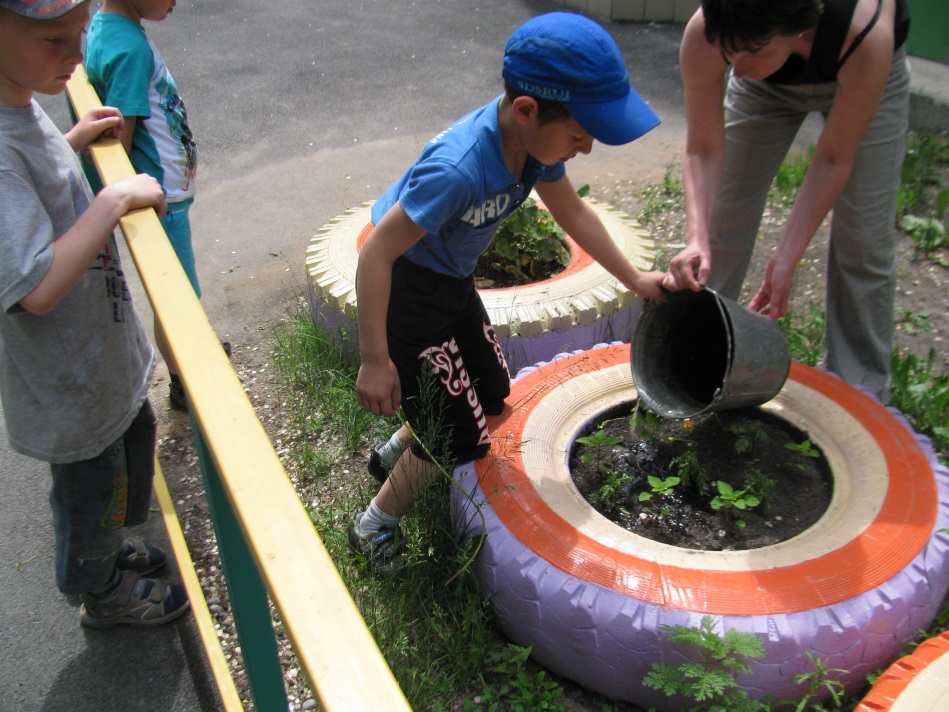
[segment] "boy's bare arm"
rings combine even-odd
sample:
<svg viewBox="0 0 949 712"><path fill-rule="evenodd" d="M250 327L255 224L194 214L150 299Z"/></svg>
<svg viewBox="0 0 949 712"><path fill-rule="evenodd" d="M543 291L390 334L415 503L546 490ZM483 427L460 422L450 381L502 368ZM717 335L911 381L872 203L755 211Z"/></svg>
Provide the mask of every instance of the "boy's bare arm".
<svg viewBox="0 0 949 712"><path fill-rule="evenodd" d="M628 288L644 297L661 300L665 297L660 287L665 273L653 271L646 272L636 269L619 249L592 208L577 195L568 178L564 177L556 182L538 182L534 188L558 224L576 241L578 245Z"/></svg>
<svg viewBox="0 0 949 712"><path fill-rule="evenodd" d="M401 391L397 372L389 356L386 332L386 320L391 289L392 266L396 260L424 236L425 231L411 219L397 202L373 230L360 251L357 278L358 327L362 362L357 379L357 397L361 405L372 414L391 416L397 412L401 403Z"/></svg>
<svg viewBox="0 0 949 712"><path fill-rule="evenodd" d="M165 212L165 201L161 187L154 178L141 174L104 188L71 228L54 242L52 263L40 283L19 302L25 310L35 314L44 314L52 310L75 285L90 266L115 228L119 219L130 210L145 207L154 207L160 216Z"/></svg>
<svg viewBox="0 0 949 712"><path fill-rule="evenodd" d="M101 136L112 138L119 137L126 123L119 111L112 107L97 107L86 114L68 131L63 135L75 153L82 153L97 139Z"/></svg>
<svg viewBox="0 0 949 712"><path fill-rule="evenodd" d="M116 136L127 153L131 152L132 143L134 130L139 117L135 116L125 116L123 124L119 129Z"/></svg>

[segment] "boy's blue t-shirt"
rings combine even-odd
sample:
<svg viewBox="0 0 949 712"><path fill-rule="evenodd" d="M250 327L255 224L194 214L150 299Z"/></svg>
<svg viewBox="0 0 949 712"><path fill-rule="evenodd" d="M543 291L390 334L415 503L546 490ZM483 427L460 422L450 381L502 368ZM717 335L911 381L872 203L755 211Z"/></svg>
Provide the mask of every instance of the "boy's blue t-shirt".
<svg viewBox="0 0 949 712"><path fill-rule="evenodd" d="M92 19L87 35L85 51L85 67L90 80L105 105L118 108L124 116L138 117L133 135L130 161L137 171L153 176L163 186L168 202L175 203L193 199L195 193L195 177L197 166L197 148L188 121L184 103L178 93L177 87L161 56L141 25L122 15L98 12Z"/></svg>
<svg viewBox="0 0 949 712"><path fill-rule="evenodd" d="M405 253L406 258L416 264L450 276L467 277L474 272L478 259L489 246L502 220L515 210L528 196L538 181L554 182L566 175L563 163L547 166L528 156L522 179L514 178L507 167L501 145L498 118L500 97L464 117L429 142L418 158L401 179L388 189L372 207L372 222L376 225L397 201L413 221L428 232L423 238Z"/></svg>

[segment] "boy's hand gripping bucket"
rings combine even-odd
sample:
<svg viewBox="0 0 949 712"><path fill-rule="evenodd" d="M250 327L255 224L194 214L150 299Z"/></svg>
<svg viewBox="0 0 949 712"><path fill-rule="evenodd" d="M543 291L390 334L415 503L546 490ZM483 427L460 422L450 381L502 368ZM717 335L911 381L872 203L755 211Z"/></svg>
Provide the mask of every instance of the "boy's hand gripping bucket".
<svg viewBox="0 0 949 712"><path fill-rule="evenodd" d="M667 302L647 301L635 330L631 352L632 374L640 397L648 408L662 416L672 418L689 418L703 413L766 403L778 393L787 379L790 367L790 354L787 340L780 328L768 317L751 311L709 289L698 292L684 291L670 293Z"/></svg>

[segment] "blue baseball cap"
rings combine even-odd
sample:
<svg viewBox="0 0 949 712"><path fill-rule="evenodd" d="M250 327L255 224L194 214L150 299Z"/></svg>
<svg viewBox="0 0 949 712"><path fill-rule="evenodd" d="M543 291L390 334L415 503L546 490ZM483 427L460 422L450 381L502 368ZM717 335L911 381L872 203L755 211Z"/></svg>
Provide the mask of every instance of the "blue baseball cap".
<svg viewBox="0 0 949 712"><path fill-rule="evenodd" d="M88 0L0 0L0 7L27 18L35 20L50 20L63 16Z"/></svg>
<svg viewBox="0 0 949 712"><path fill-rule="evenodd" d="M578 14L565 12L553 12L530 19L515 31L506 45L502 73L504 81L519 92L530 96L562 102L575 120L595 139L607 145L623 145L641 136L660 124L660 119L630 85L629 76L622 53L610 34L596 22Z"/></svg>

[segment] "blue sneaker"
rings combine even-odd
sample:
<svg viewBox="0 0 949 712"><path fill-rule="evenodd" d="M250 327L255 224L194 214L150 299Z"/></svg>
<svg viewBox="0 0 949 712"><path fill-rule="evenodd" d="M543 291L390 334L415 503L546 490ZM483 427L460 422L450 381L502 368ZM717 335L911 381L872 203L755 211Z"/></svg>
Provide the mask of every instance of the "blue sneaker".
<svg viewBox="0 0 949 712"><path fill-rule="evenodd" d="M405 542L400 527L391 528L383 526L380 530L366 535L360 535L358 525L364 513L358 513L348 532L348 541L350 553L364 557L368 565L382 571L394 570L395 564L405 549Z"/></svg>

